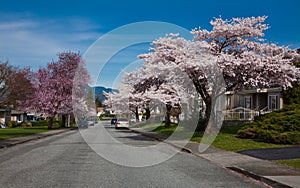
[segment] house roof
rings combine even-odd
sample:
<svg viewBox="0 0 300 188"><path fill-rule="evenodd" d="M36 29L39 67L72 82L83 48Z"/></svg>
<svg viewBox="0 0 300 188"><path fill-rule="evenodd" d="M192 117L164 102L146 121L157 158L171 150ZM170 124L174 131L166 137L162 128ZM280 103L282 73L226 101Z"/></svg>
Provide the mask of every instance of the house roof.
<svg viewBox="0 0 300 188"><path fill-rule="evenodd" d="M244 89L236 91L227 91L226 90L225 95L238 94L246 94L261 93L265 93L280 92L282 91L282 87L275 87L273 88L264 88L248 89Z"/></svg>
<svg viewBox="0 0 300 188"><path fill-rule="evenodd" d="M19 114L23 114L27 113L23 111L13 110L11 112L12 116L14 113L15 115Z"/></svg>
<svg viewBox="0 0 300 188"><path fill-rule="evenodd" d="M101 112L104 111L104 107L97 107L97 112Z"/></svg>
<svg viewBox="0 0 300 188"><path fill-rule="evenodd" d="M261 88L256 89L252 89L246 90L237 91L238 94L243 94L258 93L266 93L277 92L281 92L282 90L282 88L281 87L277 87L275 88L265 88L259 89Z"/></svg>
<svg viewBox="0 0 300 188"><path fill-rule="evenodd" d="M9 111L13 108L10 107L0 106L0 111Z"/></svg>

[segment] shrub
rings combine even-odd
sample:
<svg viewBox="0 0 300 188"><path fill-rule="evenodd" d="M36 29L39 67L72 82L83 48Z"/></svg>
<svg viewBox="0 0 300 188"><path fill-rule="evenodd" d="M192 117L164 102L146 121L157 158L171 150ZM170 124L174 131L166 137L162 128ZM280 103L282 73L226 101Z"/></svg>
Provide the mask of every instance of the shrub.
<svg viewBox="0 0 300 188"><path fill-rule="evenodd" d="M284 108L256 118L254 121L246 125L239 130L237 137L242 138L251 139L255 139L261 141L270 143L283 144L300 144L300 105L293 104L285 107Z"/></svg>
<svg viewBox="0 0 300 188"><path fill-rule="evenodd" d="M113 114L103 114L102 117L115 117L117 115Z"/></svg>
<svg viewBox="0 0 300 188"><path fill-rule="evenodd" d="M290 144L288 143L295 144L300 144L300 132L285 132L287 133L283 133L282 136L284 137L283 142L284 140L286 144Z"/></svg>
<svg viewBox="0 0 300 188"><path fill-rule="evenodd" d="M42 120L38 121L32 122L32 126L47 126L48 124L48 120Z"/></svg>
<svg viewBox="0 0 300 188"><path fill-rule="evenodd" d="M241 138L252 139L256 138L257 132L258 131L254 128L247 128L244 130L240 130L236 133L238 133L238 137Z"/></svg>
<svg viewBox="0 0 300 188"><path fill-rule="evenodd" d="M15 121L8 121L7 124L8 127L11 128L17 127L17 122Z"/></svg>
<svg viewBox="0 0 300 188"><path fill-rule="evenodd" d="M24 122L20 123L20 126L23 127L32 127L32 123L29 121L22 121Z"/></svg>
<svg viewBox="0 0 300 188"><path fill-rule="evenodd" d="M54 120L53 123L53 127L60 127L62 125L62 121L60 120ZM48 126L48 123L47 124Z"/></svg>

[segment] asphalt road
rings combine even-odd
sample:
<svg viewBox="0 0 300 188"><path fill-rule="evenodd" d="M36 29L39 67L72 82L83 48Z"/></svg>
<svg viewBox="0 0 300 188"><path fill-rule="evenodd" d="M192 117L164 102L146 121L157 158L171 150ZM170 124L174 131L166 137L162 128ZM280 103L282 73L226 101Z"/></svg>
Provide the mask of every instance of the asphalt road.
<svg viewBox="0 0 300 188"><path fill-rule="evenodd" d="M87 144L78 131L74 131L33 141L8 148L4 148L0 150L0 187L79 187L128 187L132 188L137 187L214 187L263 187L263 185L245 177L210 163L205 160L187 153L179 152L174 156L165 162L151 166L145 167L128 167L119 165L111 162L101 157ZM126 130L116 130L108 124L99 124L82 132L106 130L113 137L124 144L137 147L143 147L157 144L157 142ZM176 150L176 148L169 147L162 151L156 151L153 148L153 153L171 153L167 150ZM104 148L109 148L113 145L108 142L103 142Z"/></svg>

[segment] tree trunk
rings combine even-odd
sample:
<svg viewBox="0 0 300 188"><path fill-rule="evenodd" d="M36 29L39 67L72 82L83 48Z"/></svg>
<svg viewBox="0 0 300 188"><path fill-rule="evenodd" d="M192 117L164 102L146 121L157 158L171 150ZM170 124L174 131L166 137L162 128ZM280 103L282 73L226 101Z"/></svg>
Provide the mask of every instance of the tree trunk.
<svg viewBox="0 0 300 188"><path fill-rule="evenodd" d="M219 120L218 117L219 119L217 112L218 114L215 104L215 100L209 100L207 104L206 103L205 117L203 122L203 118L201 121L201 117L199 117L198 124L198 130L201 131L206 131L209 133L213 133L217 130L218 124Z"/></svg>
<svg viewBox="0 0 300 188"><path fill-rule="evenodd" d="M206 104L205 116L204 120L204 124L202 128L202 131L204 131L208 125L210 119L212 107L210 102L207 106Z"/></svg>
<svg viewBox="0 0 300 188"><path fill-rule="evenodd" d="M166 104L166 108L165 123L165 127L170 127L171 123L170 119L170 115L172 106L168 104Z"/></svg>
<svg viewBox="0 0 300 188"><path fill-rule="evenodd" d="M202 110L199 111L199 114L197 126L196 130L201 132L205 131L205 130L208 125L210 119L212 107L211 101L209 98L207 101L206 99L205 106L206 106L204 118L202 116Z"/></svg>
<svg viewBox="0 0 300 188"><path fill-rule="evenodd" d="M54 117L50 117L48 124L48 129L52 129Z"/></svg>
<svg viewBox="0 0 300 188"><path fill-rule="evenodd" d="M135 108L135 114L136 120L138 123L139 119L138 107Z"/></svg>
<svg viewBox="0 0 300 188"><path fill-rule="evenodd" d="M66 114L62 114L62 122L61 126L64 127L66 127L66 121L67 117L66 119Z"/></svg>
<svg viewBox="0 0 300 188"><path fill-rule="evenodd" d="M150 118L151 114L150 113L150 109L148 108L145 109L146 113L146 120L148 120Z"/></svg>

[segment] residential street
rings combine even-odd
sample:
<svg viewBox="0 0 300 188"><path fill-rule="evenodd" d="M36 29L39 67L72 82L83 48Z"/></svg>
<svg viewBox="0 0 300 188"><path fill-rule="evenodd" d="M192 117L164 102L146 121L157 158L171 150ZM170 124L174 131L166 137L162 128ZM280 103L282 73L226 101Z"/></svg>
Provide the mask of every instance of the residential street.
<svg viewBox="0 0 300 188"><path fill-rule="evenodd" d="M74 130L69 132L29 142L0 150L0 183L1 187L263 187L263 185L247 178L210 163L206 160L194 156L186 153L180 152L167 161L153 166L136 168L117 165L110 162L102 158L89 147L81 136L79 131ZM115 130L107 121L105 125L99 124L82 131L99 131L105 128L113 137L126 144L134 146L147 146L157 144L157 142L127 130ZM111 143L107 142L102 144L108 149ZM170 146L169 150L177 150ZM167 151L155 151L158 152L169 152Z"/></svg>

